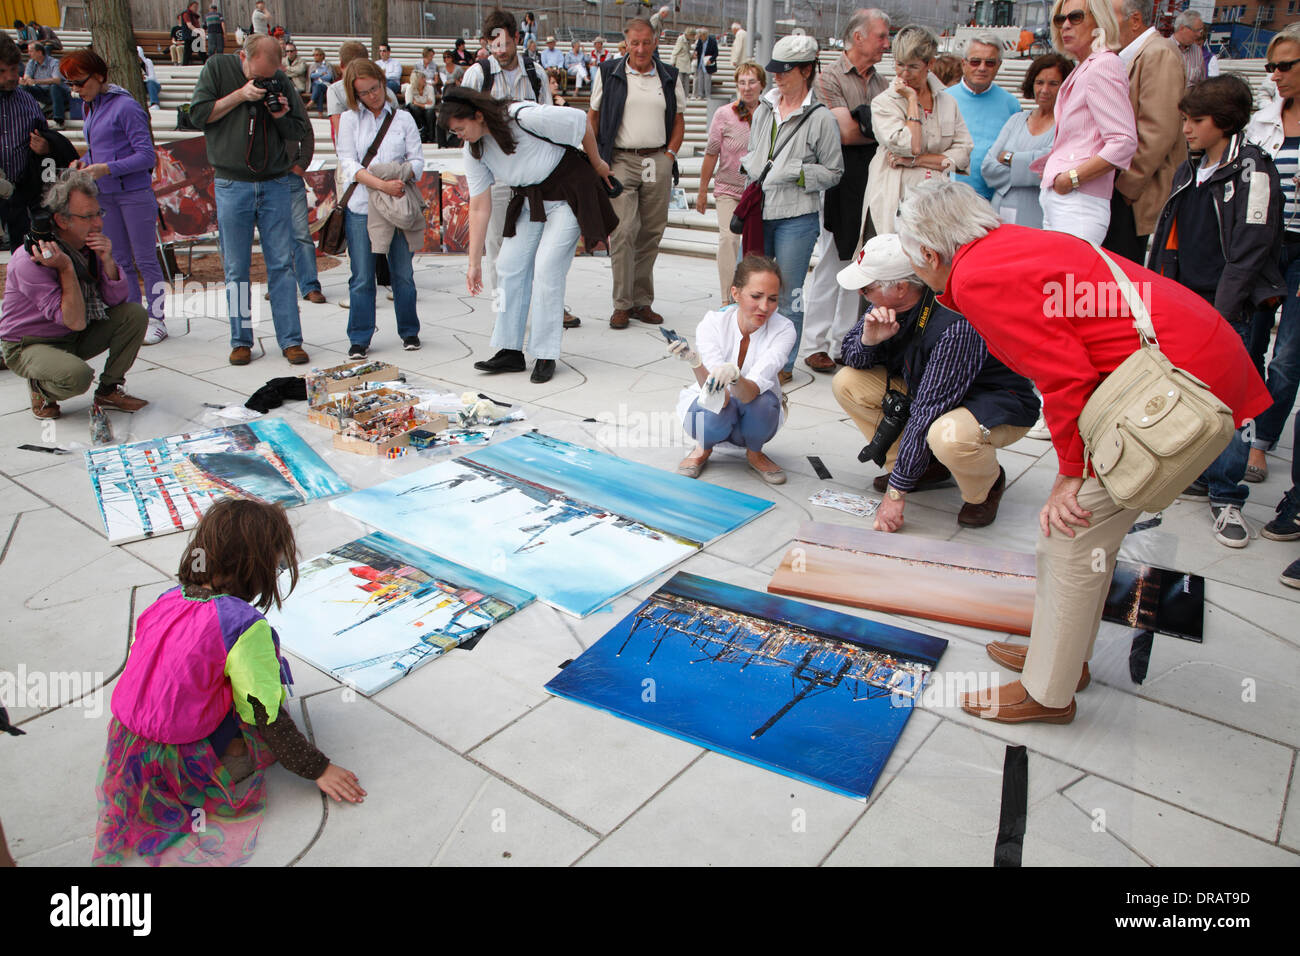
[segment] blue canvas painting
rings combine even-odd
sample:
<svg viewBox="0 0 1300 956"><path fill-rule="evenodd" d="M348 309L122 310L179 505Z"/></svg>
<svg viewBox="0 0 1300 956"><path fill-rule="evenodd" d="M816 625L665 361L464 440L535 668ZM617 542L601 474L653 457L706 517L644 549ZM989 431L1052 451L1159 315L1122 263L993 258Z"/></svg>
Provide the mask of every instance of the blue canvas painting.
<svg viewBox="0 0 1300 956"><path fill-rule="evenodd" d="M331 505L345 514L535 594L542 601L576 616L584 616L772 507L768 501L631 462L532 432L511 440L340 498Z"/></svg>
<svg viewBox="0 0 1300 956"><path fill-rule="evenodd" d="M212 502L227 497L255 498L291 507L315 498L341 494L351 489L282 419L270 418L249 423L87 450L84 457L110 544L118 544L193 528Z"/></svg>
<svg viewBox="0 0 1300 956"><path fill-rule="evenodd" d="M300 565L298 585L279 610L273 609L266 616L281 638L281 647L369 696L450 649L482 635L490 627L533 601L533 595L380 532L337 547Z"/></svg>
<svg viewBox="0 0 1300 956"><path fill-rule="evenodd" d="M549 692L614 714L690 742L851 797L868 798L948 641L938 638L680 572L545 685Z"/></svg>

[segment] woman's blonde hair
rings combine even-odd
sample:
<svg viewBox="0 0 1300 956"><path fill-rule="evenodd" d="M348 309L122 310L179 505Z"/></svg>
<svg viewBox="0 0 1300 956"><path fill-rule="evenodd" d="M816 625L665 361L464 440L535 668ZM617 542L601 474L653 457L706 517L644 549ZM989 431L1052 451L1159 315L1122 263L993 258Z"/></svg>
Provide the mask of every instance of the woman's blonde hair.
<svg viewBox="0 0 1300 956"><path fill-rule="evenodd" d="M939 47L937 38L929 29L916 25L910 25L901 29L896 35L892 43L895 65L915 60L919 60L928 64L933 61L938 54Z"/></svg>
<svg viewBox="0 0 1300 956"><path fill-rule="evenodd" d="M1110 0L1084 0L1084 11L1093 18L1096 25L1092 46L1092 53L1107 49L1117 53L1123 46L1119 37L1119 27ZM1054 0L1049 19L1053 48L1065 55L1070 55L1062 44L1060 27L1055 24L1054 19L1068 0Z"/></svg>
<svg viewBox="0 0 1300 956"><path fill-rule="evenodd" d="M1266 59L1271 61L1275 47L1281 43L1286 42L1294 43L1300 46L1300 23L1291 23L1276 33L1268 45L1266 52Z"/></svg>
<svg viewBox="0 0 1300 956"><path fill-rule="evenodd" d="M354 110L358 108L359 104L354 87L355 81L361 78L369 78L378 80L385 93L385 103L387 98L386 73L377 64L367 58L358 58L349 62L344 72L344 91L348 108Z"/></svg>
<svg viewBox="0 0 1300 956"><path fill-rule="evenodd" d="M765 88L767 84L767 75L765 70L762 65L753 59L749 59L742 62L734 69L734 78L737 82L743 74L749 73L753 73L759 81L761 85Z"/></svg>

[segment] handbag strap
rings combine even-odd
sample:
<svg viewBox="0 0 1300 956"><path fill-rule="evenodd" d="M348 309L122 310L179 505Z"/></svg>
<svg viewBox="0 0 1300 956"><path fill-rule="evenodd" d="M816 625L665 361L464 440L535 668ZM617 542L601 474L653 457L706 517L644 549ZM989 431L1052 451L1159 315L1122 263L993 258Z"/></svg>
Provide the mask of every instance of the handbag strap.
<svg viewBox="0 0 1300 956"><path fill-rule="evenodd" d="M793 139L799 129L815 110L822 107L822 103L813 103L807 111L802 115L791 129L789 135L778 143L776 139L776 111L772 107L773 123L773 146L766 165L757 182L762 183L780 153Z"/></svg>
<svg viewBox="0 0 1300 956"><path fill-rule="evenodd" d="M1108 266L1117 285L1123 294L1128 308L1134 319L1134 325L1138 332L1142 346L1156 350L1160 350L1155 329L1146 306L1131 281L1115 262L1096 242L1089 240L1089 243Z"/></svg>
<svg viewBox="0 0 1300 956"><path fill-rule="evenodd" d="M361 164L362 168L368 167L375 157L380 146L387 133L396 114L396 106L392 111L388 113L364 156ZM353 193L358 184L354 178L343 196L340 207L346 210Z"/></svg>

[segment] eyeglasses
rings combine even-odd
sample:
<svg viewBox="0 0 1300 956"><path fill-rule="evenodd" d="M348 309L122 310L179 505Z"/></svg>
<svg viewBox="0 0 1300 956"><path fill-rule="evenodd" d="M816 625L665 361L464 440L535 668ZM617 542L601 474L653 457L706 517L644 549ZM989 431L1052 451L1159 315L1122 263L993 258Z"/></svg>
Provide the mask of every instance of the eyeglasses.
<svg viewBox="0 0 1300 956"><path fill-rule="evenodd" d="M1068 14L1058 14L1052 18L1053 25L1059 28L1067 21L1073 26L1077 26L1083 23L1086 16L1085 10L1075 10Z"/></svg>
<svg viewBox="0 0 1300 956"><path fill-rule="evenodd" d="M102 209L94 212L86 214L67 213L65 214L78 219L88 220L103 219L105 214Z"/></svg>
<svg viewBox="0 0 1300 956"><path fill-rule="evenodd" d="M77 80L69 79L65 77L67 84L72 88L79 89L85 86L92 79L89 77L84 78Z"/></svg>
<svg viewBox="0 0 1300 956"><path fill-rule="evenodd" d="M1271 74L1276 71L1285 73L1290 71L1297 63L1300 63L1300 59L1293 59L1289 60L1276 62L1267 62L1265 65L1266 72Z"/></svg>
<svg viewBox="0 0 1300 956"><path fill-rule="evenodd" d="M384 86L376 85L364 90L356 90L356 95L363 98L371 96L386 88Z"/></svg>
<svg viewBox="0 0 1300 956"><path fill-rule="evenodd" d="M995 58L988 58L984 59L976 58L969 58L965 61L974 68L987 67L993 67L998 65L1000 61Z"/></svg>

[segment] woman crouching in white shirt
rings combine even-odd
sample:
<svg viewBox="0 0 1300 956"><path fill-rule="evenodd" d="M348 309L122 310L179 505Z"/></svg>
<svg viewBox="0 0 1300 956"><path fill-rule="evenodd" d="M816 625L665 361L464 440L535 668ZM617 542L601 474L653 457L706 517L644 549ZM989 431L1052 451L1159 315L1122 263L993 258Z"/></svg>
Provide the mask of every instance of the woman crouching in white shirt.
<svg viewBox="0 0 1300 956"><path fill-rule="evenodd" d="M526 348L536 357L531 382L549 382L560 354L566 280L580 234L589 246L608 237L618 223L601 180L608 181L609 165L600 158L586 114L579 110L525 102L505 103L463 86L445 92L438 123L461 138L470 198L470 232L467 289L475 296L483 290L481 266L492 205L490 188L496 181L513 187L496 268L500 292L491 344L499 351L490 359L474 363L476 369L490 373L525 371L525 330L532 315Z"/></svg>
<svg viewBox="0 0 1300 956"><path fill-rule="evenodd" d="M670 344L667 351L692 365L697 385L684 388L677 407L687 433L698 442L698 447L678 465L678 473L692 478L698 477L714 446L725 441L746 449L749 466L771 485L785 483L785 473L762 452L784 421L785 413L778 376L797 341L792 321L777 311L783 282L779 268L772 258L749 254L738 264L730 292L735 303L721 310L707 313L696 330L698 353L682 338Z"/></svg>
<svg viewBox="0 0 1300 956"><path fill-rule="evenodd" d="M405 179L382 179L365 168L371 165L394 163L409 167L410 180L418 180L425 169L420 136L412 115L389 101L383 68L361 57L350 62L344 72L344 91L348 109L341 115L336 146L342 185L357 184L346 206L345 227L350 264L348 335L350 359L365 358L375 330L376 267L368 226L370 212L369 197L372 190L400 198L406 190ZM413 277L412 251L403 232L394 228L387 256L392 282L398 332L406 350L420 349L420 324L416 311L416 290ZM393 118L370 164L362 161L390 112Z"/></svg>

